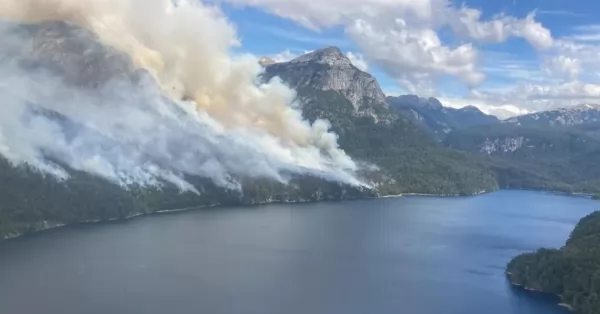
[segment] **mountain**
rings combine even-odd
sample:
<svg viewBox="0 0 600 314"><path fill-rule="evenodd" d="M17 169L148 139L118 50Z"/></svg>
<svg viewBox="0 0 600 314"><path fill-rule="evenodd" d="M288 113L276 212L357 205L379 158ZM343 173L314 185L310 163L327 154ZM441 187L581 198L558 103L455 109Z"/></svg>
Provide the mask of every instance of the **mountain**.
<svg viewBox="0 0 600 314"><path fill-rule="evenodd" d="M515 117L506 120L507 123L529 127L568 127L587 124L591 123L600 122L600 104L584 104L578 106L534 113Z"/></svg>
<svg viewBox="0 0 600 314"><path fill-rule="evenodd" d="M487 156L490 163L499 175L499 182L502 187L520 188L528 188L595 193L600 190L600 143L600 139L577 130L566 129L526 127L506 123L493 125L479 126L452 131L442 142L448 147Z"/></svg>
<svg viewBox="0 0 600 314"><path fill-rule="evenodd" d="M335 200L371 196L376 196L375 191L321 178L318 174L299 175L292 173L285 175L290 181L286 184L267 178L237 178L241 185L239 190L226 189L216 184L211 179L186 174L185 179L199 192L185 191L168 181L160 182L154 186L135 184L124 186L89 172L78 171L59 161L51 149L43 152L45 158L66 171L66 179L58 179L26 164L17 164L3 157L6 151L3 135L5 125L0 125L0 181L0 239L60 225L122 218L164 210L219 204L236 205L272 202ZM157 84L148 72L136 68L128 56L113 48L102 44L94 34L73 24L57 21L32 24L1 22L0 27L4 34L15 35L0 45L0 75L10 75L11 82L18 82L19 75L51 75L57 86L70 86L68 91L85 91L85 95L104 97L113 95L112 91L123 86L128 86L127 92L133 92L143 100L160 94ZM29 111L14 118L37 123L51 124L69 139L76 132L80 137L95 138L107 149L118 150L117 142L97 131L91 126L82 125L49 107L38 106L36 98L29 98ZM2 114L16 114L4 103ZM163 96L164 104L173 108L178 107ZM86 151L100 148L81 146ZM68 97L76 97L80 95L69 93ZM141 109L146 108L142 100ZM10 120L0 120L2 124Z"/></svg>
<svg viewBox="0 0 600 314"><path fill-rule="evenodd" d="M581 219L572 232L565 246L559 249L540 249L535 252L522 254L511 260L507 266L507 272L513 284L521 286L527 289L540 291L560 295L564 304L568 304L575 312L583 314L598 314L600 309L600 212L595 212Z"/></svg>
<svg viewBox="0 0 600 314"><path fill-rule="evenodd" d="M441 140L452 130L478 125L489 124L495 124L501 122L495 117L484 113L474 106L469 106L459 109L444 107L438 99L434 98L422 98L415 95L404 95L395 97L389 96L386 100L391 107L432 133L434 137Z"/></svg>
<svg viewBox="0 0 600 314"><path fill-rule="evenodd" d="M279 77L291 87L298 92L299 100L304 103L305 108L310 107L310 103L314 101L316 94L325 94L332 92L344 98L351 106L347 108L353 116L369 116L378 121L390 119L389 108L384 95L376 79L371 75L356 68L344 54L336 47L326 47L301 56L288 62L267 64L265 71L265 79L270 79L275 76ZM335 119L337 112L324 110L319 113L320 118ZM326 109L342 109L340 108L322 108Z"/></svg>
<svg viewBox="0 0 600 314"><path fill-rule="evenodd" d="M170 181L161 181L154 185L133 184L120 185L87 171L79 171L60 161L51 149L42 151L43 157L65 171L65 179L59 180L32 167L0 157L0 239L61 225L123 218L163 210L219 204L236 205L272 202L297 202L344 199L410 192L452 195L476 193L497 188L494 174L482 166L468 154L443 147L418 127L390 109L376 80L370 75L355 68L339 49L330 47L305 55L286 63L278 63L265 59L261 62L265 68L263 79L267 80L277 76L295 88L304 117L312 122L318 119L328 119L339 137L338 142L360 166L362 179L372 184L372 188L359 187L325 179L316 173L308 174L286 173L286 184L267 178L235 177L240 184L239 190L225 189L210 179L200 176L186 175L183 179L198 192L185 191ZM145 102L159 96L168 110L179 108L168 98L160 93L160 89L148 71L136 68L128 56L113 48L102 44L94 34L71 23L51 21L36 24L0 23L0 29L21 39L7 41L0 47L0 74L23 75L49 75L61 86L70 86L68 95L77 96L78 91L101 98L114 96L113 92L122 92L122 87L127 86L127 96L138 97L140 109L147 109ZM31 98L25 120L48 122L70 141L76 134L95 139L106 149L121 150L117 141L96 130L93 125L82 125L48 106L41 106L36 102L45 100ZM84 152L93 151L95 147L82 147Z"/></svg>
<svg viewBox="0 0 600 314"><path fill-rule="evenodd" d="M311 121L318 119L326 119L330 121L333 129L339 136L339 144L353 159L378 167L378 171L366 171L365 175L382 194L395 194L409 192L439 194L470 194L485 190L492 190L497 188L495 174L482 166L469 154L445 148L414 123L399 114L388 105L376 79L371 75L356 68L338 48L328 47L299 57L288 62L266 65L263 80L269 80L277 76L297 91L297 97L305 117Z"/></svg>

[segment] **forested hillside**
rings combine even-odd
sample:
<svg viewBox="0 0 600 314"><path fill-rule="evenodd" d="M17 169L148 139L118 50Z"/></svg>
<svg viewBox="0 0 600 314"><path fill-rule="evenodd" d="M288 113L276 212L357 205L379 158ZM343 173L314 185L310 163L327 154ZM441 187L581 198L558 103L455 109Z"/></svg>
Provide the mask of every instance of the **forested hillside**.
<svg viewBox="0 0 600 314"><path fill-rule="evenodd" d="M496 124L501 123L499 119L493 116L485 114L480 110L473 106L468 106L458 109L446 107L437 99L432 97L428 98L424 98L413 95L403 95L398 97L388 96L387 101L391 108L405 116L428 132L434 137L439 140L443 140L451 131L464 128L480 125Z"/></svg>
<svg viewBox="0 0 600 314"><path fill-rule="evenodd" d="M0 125L0 239L63 224L123 218L143 213L207 205L224 204L245 205L277 201L296 202L345 199L377 195L375 190L341 181L325 171L304 171L295 167L282 167L275 177L255 169L242 169L246 174L227 173L226 179L236 184L227 186L209 175L222 171L224 154L209 156L226 137L210 137L210 128L202 127L199 133L190 132L197 122L186 120L184 110L162 94L159 87L147 71L135 68L129 56L100 42L93 33L70 23L53 21L36 24L0 22L0 30L15 38L4 43L0 52L0 73L8 83L1 86L4 93ZM205 172L163 171L174 163L187 163L185 168L204 167ZM40 165L57 170L61 174L55 176L40 169ZM116 166L130 167L128 174L114 172ZM128 129L131 124L135 131L116 134L110 132ZM122 119L111 127L103 128L105 122ZM142 180L152 176L151 172L164 174L149 181ZM172 148L175 158L161 159L169 155ZM149 121L149 127L134 128ZM189 150L182 144L199 147ZM162 120L165 115L178 120ZM240 153L239 161L249 157ZM185 182L183 187L176 182Z"/></svg>
<svg viewBox="0 0 600 314"><path fill-rule="evenodd" d="M125 218L135 215L159 211L220 204L225 205L250 205L268 202L287 202L291 201L304 202L327 200L335 200L374 196L374 191L310 176L295 177L287 184L266 180L244 180L241 190L227 190L217 186L211 180L194 177L186 178L198 189L199 194L192 192L182 192L178 187L165 182L161 188L134 186L122 187L106 180L83 172L71 170L69 179L60 181L24 166L15 167L0 157L0 238L21 234L59 225L83 222Z"/></svg>
<svg viewBox="0 0 600 314"><path fill-rule="evenodd" d="M320 119L329 121L333 135L313 126L308 140L320 145L334 138L334 145L302 151L319 154L325 149L334 149L335 154L352 157L351 163L356 165L351 174L336 168L356 181L347 182L326 171L333 159L309 171L301 167L267 169L266 175L254 173L254 165L281 166L279 160L262 159L259 144L249 148L244 141L229 141L230 137L205 133L211 129L203 126L200 132L188 132L187 127L198 121L185 120L185 110L163 94L148 71L136 68L128 56L98 41L94 34L71 23L46 22L41 24L7 24L28 43L12 42L10 48L1 51L6 72L29 75L52 74L55 78L50 85L70 87L57 94L61 105L81 89L93 100L109 98L116 103L98 107L115 111L99 120L92 113L88 126L75 120L91 113L74 110L69 117L52 110L52 101L44 107L28 100L21 118L63 136L60 140L43 138L44 149L33 146L30 160L19 163L0 157L0 238L63 224L121 218L161 210L220 204L255 204L264 202L333 200L406 193L421 193L441 195L470 195L500 188L530 188L584 192L600 192L600 152L597 138L588 135L593 129L555 132L538 131L497 123L496 119L471 108L443 111L436 105L431 116L453 129L462 124L479 124L488 121L493 125L452 132L442 144L425 129L390 107L375 77L356 68L336 47L324 48L284 63L265 62L261 80L265 82L278 77L296 91L297 104L301 110L300 124L305 126ZM228 163L242 174L230 174L219 163L221 158L231 156L230 147L222 148L222 140L233 145L242 142L248 152L257 152L259 161L240 168L238 159ZM129 170L154 180L157 173L161 175L157 182L120 181L119 174L101 175L103 171L115 166L134 166ZM42 159L67 172L64 180L45 174L31 164ZM255 127L283 115L279 111L262 117L264 107L254 113ZM149 122L132 133L111 133L128 127L130 122ZM209 176L211 172L222 174L221 181L236 182L236 188L226 187ZM132 106L128 114L142 114L137 121L119 111L121 104ZM287 129L286 121L275 121L268 131ZM125 118L109 128L95 128L113 118ZM164 131L172 132L141 140L135 136ZM226 114L213 108L215 114L228 121L235 110ZM54 150L52 140L74 151ZM158 98L160 105L155 113L149 105ZM164 123L156 117L183 119ZM296 134L285 134L285 140L295 139ZM190 94L183 94L183 101L189 101ZM183 166L172 172L171 165ZM64 104L67 111L77 107ZM275 149L276 156L280 158L281 149ZM106 158L98 163L98 154ZM18 139L31 140L35 135ZM36 101L48 101L43 96ZM308 139L301 139L302 147ZM68 162L79 162L73 167Z"/></svg>
<svg viewBox="0 0 600 314"><path fill-rule="evenodd" d="M600 141L577 129L563 129L528 127L522 127L510 124L480 126L454 131L448 135L443 143L449 147L479 154L485 156L490 166L495 170L498 175L500 186L506 188L524 188L557 190L567 192L574 192L597 193L600 189Z"/></svg>
<svg viewBox="0 0 600 314"><path fill-rule="evenodd" d="M565 246L559 249L540 249L536 252L519 255L508 264L507 271L513 283L521 285L527 288L560 295L565 303L570 305L577 313L586 314L600 314L600 212L596 212L581 219L571 234Z"/></svg>
<svg viewBox="0 0 600 314"><path fill-rule="evenodd" d="M266 67L264 79L267 80L277 76L297 90L303 113L308 120L313 121L318 118L330 120L333 129L339 137L340 146L354 159L378 166L379 171L365 171L364 175L371 180L382 194L394 194L411 192L450 195L465 195L498 189L495 173L484 165L484 161L474 158L471 154L443 147L426 132L410 121L389 108L378 85L372 76L355 68L337 48L327 48L288 62L273 64Z"/></svg>

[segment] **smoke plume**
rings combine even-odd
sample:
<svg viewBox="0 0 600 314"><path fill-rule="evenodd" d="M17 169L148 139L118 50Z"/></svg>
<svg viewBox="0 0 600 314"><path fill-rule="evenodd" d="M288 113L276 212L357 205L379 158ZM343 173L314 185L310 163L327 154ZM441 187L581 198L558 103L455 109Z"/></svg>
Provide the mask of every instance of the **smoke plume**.
<svg viewBox="0 0 600 314"><path fill-rule="evenodd" d="M232 57L231 49L239 44L235 30L217 8L196 2L161 0L0 0L0 19L5 20L0 28L3 43L0 49L0 92L3 96L0 108L0 154L16 165L25 163L61 178L69 177L63 166L96 174L120 184L158 185L167 180L183 189L194 190L185 180L186 175L207 176L223 187L238 188L236 177L266 177L286 182L286 173L310 173L353 184L361 184L352 176L357 165L338 147L336 135L330 132L328 121L318 120L311 124L304 120L294 103L295 93L276 79L264 84L257 79L262 70L255 57L248 55ZM84 47L73 41L87 38L97 36L108 56L96 57L99 48L91 44ZM40 30L26 31L39 23L50 25ZM59 30L71 34L72 41L60 38ZM71 47L82 50L69 55ZM85 65L77 64L77 58L83 58ZM46 41L35 36L51 36ZM119 60L119 54L127 56L126 60Z"/></svg>

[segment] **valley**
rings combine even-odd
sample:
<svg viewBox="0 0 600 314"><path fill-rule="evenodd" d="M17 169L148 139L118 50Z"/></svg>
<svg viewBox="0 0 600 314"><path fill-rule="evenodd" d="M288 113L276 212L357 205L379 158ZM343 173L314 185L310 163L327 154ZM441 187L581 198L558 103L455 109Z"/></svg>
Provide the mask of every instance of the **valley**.
<svg viewBox="0 0 600 314"><path fill-rule="evenodd" d="M184 174L184 179L196 192L165 179L157 186L134 184L123 186L92 173L73 168L58 155L45 156L67 171L67 179L58 180L25 164L16 164L0 157L0 181L5 185L0 191L3 203L0 207L0 236L8 237L43 229L48 226L120 218L162 210L221 204L226 205L274 202L333 200L416 193L438 195L469 195L506 188L532 189L596 194L600 190L599 173L594 173L600 152L600 141L595 137L594 118L582 116L599 111L595 107L574 109L578 116L566 120L582 122L564 125L533 126L499 120L472 107L459 109L447 108L434 98L424 99L416 96L386 97L374 76L357 69L337 47L327 47L286 62L266 64L261 79L266 83L278 78L297 93L295 99L302 116L310 123L327 120L338 139L340 148L360 165L355 174L366 184L359 186L331 179L317 173L307 174L287 172L287 184L267 177L254 177L243 174L233 174L239 188L225 188L210 178L191 172ZM61 36L69 40L58 46L42 45L44 50L15 54L21 47L5 51L6 57L18 59L26 69L44 69L73 88L81 89L92 95L99 93L98 86L113 84L113 76L122 80L143 97L148 97L156 87L146 72L136 70L127 58L114 49L98 43L93 34L79 30L76 26L59 22L49 22L37 25L13 26L43 42ZM43 107L34 112L32 116L46 118L74 136L90 134L109 145L116 144L57 111ZM83 57L70 57L73 47L95 51ZM95 75L81 79L81 72Z"/></svg>
<svg viewBox="0 0 600 314"><path fill-rule="evenodd" d="M395 1L203 0L0 0L0 279L0 312L10 314L80 313L367 314L481 314L600 314L600 87L597 83L600 49L592 4L571 3L566 7L524 1L508 4L444 0Z"/></svg>

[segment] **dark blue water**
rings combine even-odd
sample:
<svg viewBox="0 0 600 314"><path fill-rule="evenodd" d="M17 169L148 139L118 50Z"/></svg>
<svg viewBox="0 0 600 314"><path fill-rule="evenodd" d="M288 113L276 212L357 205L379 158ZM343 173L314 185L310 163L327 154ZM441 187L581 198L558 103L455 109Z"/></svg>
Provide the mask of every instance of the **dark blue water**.
<svg viewBox="0 0 600 314"><path fill-rule="evenodd" d="M62 229L0 244L0 314L62 313L114 314L153 313L238 314L371 314L401 313L446 314L565 313L552 298L524 292L509 285L503 273L504 267L512 256L544 246L561 246L579 218L600 207L600 203L587 199L533 192L503 191L480 196L460 198L410 197L349 202L296 205L274 205L250 208L219 208L140 218L128 222Z"/></svg>

